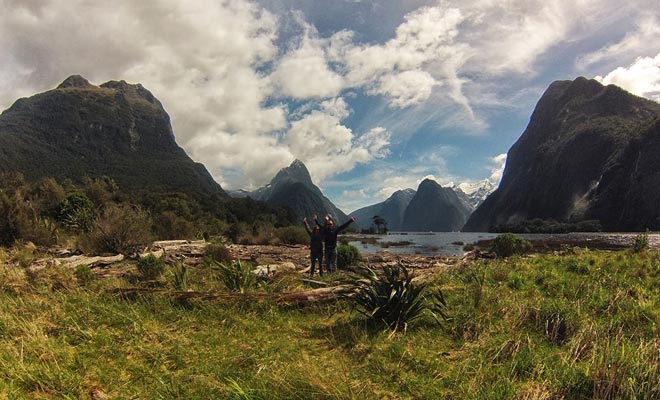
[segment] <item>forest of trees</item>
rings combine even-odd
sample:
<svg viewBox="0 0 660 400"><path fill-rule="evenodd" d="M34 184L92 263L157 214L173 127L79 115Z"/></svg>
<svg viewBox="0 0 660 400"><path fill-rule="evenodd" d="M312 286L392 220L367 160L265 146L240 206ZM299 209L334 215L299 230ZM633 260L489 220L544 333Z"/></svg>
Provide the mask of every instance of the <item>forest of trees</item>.
<svg viewBox="0 0 660 400"><path fill-rule="evenodd" d="M288 208L271 208L264 203L248 199L197 198L183 192L163 192L145 191L141 193L126 193L110 177L86 178L77 183L70 181L59 182L52 178L45 178L35 182L27 182L20 173L0 173L0 246L11 246L17 241L29 241L39 246L51 246L57 244L67 244L86 252L98 253L107 252L127 252L155 239L179 239L206 238L223 235L237 241L243 238L267 235L272 236L273 231L296 224L294 214Z"/></svg>

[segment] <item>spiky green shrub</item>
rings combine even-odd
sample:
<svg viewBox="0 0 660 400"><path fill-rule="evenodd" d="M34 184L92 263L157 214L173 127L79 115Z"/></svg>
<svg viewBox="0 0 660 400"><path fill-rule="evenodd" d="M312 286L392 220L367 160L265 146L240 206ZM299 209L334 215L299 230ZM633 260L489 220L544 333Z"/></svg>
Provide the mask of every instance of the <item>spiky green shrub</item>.
<svg viewBox="0 0 660 400"><path fill-rule="evenodd" d="M163 273L165 268L165 264L161 258L159 258L152 254L149 254L145 256L138 259L136 265L137 269L141 276L145 280L154 280L159 278Z"/></svg>
<svg viewBox="0 0 660 400"><path fill-rule="evenodd" d="M518 254L523 254L530 250L532 246L530 242L512 233L506 233L496 237L493 242L492 249L498 257L503 258Z"/></svg>
<svg viewBox="0 0 660 400"><path fill-rule="evenodd" d="M257 276L254 274L252 265L248 263L242 263L240 260L227 263L214 263L215 268L217 269L221 280L229 291L244 293L257 286Z"/></svg>
<svg viewBox="0 0 660 400"><path fill-rule="evenodd" d="M57 213L57 219L65 226L73 232L88 232L92 230L96 215L94 203L83 193L74 193L65 198L59 205Z"/></svg>
<svg viewBox="0 0 660 400"><path fill-rule="evenodd" d="M643 233L638 235L633 239L632 247L632 251L635 253L640 253L645 250L649 249L649 239L647 234Z"/></svg>
<svg viewBox="0 0 660 400"><path fill-rule="evenodd" d="M426 307L422 294L426 285L413 283L411 273L403 266L398 265L394 266L385 266L381 273L367 266L359 271L360 278L356 281L356 291L353 299L359 312L366 316L368 321L375 326L382 326L394 330L405 330L409 324L421 316Z"/></svg>
<svg viewBox="0 0 660 400"><path fill-rule="evenodd" d="M359 250L354 246L346 244L338 245L337 252L337 266L339 269L354 265L360 261L361 257Z"/></svg>
<svg viewBox="0 0 660 400"><path fill-rule="evenodd" d="M174 280L174 286L176 290L183 291L187 290L188 286L189 270L187 265L181 262L177 267L176 265L173 272Z"/></svg>
<svg viewBox="0 0 660 400"><path fill-rule="evenodd" d="M465 285L467 291L470 295L472 302L472 306L476 309L480 307L481 301L483 296L485 279L486 279L486 266L482 261L477 261L467 266L457 275L457 279Z"/></svg>

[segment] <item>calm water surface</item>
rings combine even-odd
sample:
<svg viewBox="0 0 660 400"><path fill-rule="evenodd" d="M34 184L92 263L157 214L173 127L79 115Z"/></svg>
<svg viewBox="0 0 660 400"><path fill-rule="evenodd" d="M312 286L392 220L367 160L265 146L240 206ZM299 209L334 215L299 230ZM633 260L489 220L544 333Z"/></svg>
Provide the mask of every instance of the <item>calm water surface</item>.
<svg viewBox="0 0 660 400"><path fill-rule="evenodd" d="M355 240L349 241L351 245L356 246L363 254L374 254L380 252L387 252L398 254L443 255L461 255L465 253L463 249L465 245L475 243L479 241L494 239L499 234L493 233L453 232L393 232L386 235L351 235ZM591 242L602 242L617 246L629 246L639 233L579 233L557 234L519 234L524 238L531 241L547 240L571 242L578 242L587 246ZM654 232L648 234L650 246L655 249L660 249L660 233Z"/></svg>

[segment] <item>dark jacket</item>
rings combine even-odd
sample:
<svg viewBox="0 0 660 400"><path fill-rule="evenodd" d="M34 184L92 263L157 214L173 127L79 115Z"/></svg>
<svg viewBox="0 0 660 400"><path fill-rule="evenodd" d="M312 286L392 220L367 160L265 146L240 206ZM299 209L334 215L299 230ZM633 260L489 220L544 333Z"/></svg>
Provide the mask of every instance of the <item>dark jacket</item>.
<svg viewBox="0 0 660 400"><path fill-rule="evenodd" d="M316 253L314 254L322 253L323 249L323 239L324 237L321 229L312 230L309 226L305 220L304 225L306 230L310 237L310 247L311 253Z"/></svg>
<svg viewBox="0 0 660 400"><path fill-rule="evenodd" d="M353 221L353 219L349 219L348 221L338 227L333 224L332 228L326 223L325 225L321 226L317 220L316 223L321 229L326 250L327 249L333 249L337 247L337 235L342 231L346 229Z"/></svg>

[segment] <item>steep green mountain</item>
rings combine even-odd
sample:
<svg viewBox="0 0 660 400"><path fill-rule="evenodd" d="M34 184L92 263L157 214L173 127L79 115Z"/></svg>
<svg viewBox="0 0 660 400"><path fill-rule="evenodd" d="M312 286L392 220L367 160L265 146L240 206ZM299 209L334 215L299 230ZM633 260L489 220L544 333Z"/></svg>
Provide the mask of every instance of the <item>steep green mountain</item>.
<svg viewBox="0 0 660 400"><path fill-rule="evenodd" d="M633 95L614 85L604 86L596 81L580 77L572 81L558 81L551 84L538 103L523 134L508 152L506 167L499 188L476 209L463 229L467 231L481 231L501 229L535 219L574 222L597 220L605 230L629 230L660 229L660 154L660 104Z"/></svg>
<svg viewBox="0 0 660 400"><path fill-rule="evenodd" d="M387 223L387 227L389 231L401 231L403 220L406 209L416 192L412 189L405 190L399 190L393 193L388 199L383 202L372 205L353 211L350 215L356 217L355 225L360 229L368 229L373 226L373 217L378 216L384 219Z"/></svg>
<svg viewBox="0 0 660 400"><path fill-rule="evenodd" d="M30 181L49 176L61 181L68 179L79 183L84 176L92 178L106 176L115 180L123 190L148 192L169 191L185 192L193 197L224 199L229 198L219 185L215 182L202 164L196 163L176 144L169 117L158 100L140 84L128 84L123 81L111 81L96 87L80 76L71 76L55 89L17 101L0 115L0 172L19 171Z"/></svg>
<svg viewBox="0 0 660 400"><path fill-rule="evenodd" d="M414 196L406 208L402 224L402 230L407 231L429 231L440 232L457 231L461 229L471 212L471 208L462 201L451 188L444 188L434 181L429 179L424 179L420 184Z"/></svg>
<svg viewBox="0 0 660 400"><path fill-rule="evenodd" d="M250 193L250 197L267 203L272 206L289 207L300 221L305 215L309 218L316 213L321 220L327 213L342 223L348 218L345 213L336 207L330 200L326 198L318 187L314 184L306 167L300 160L294 160L290 166L281 169L267 186Z"/></svg>

